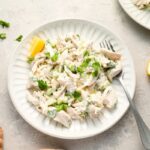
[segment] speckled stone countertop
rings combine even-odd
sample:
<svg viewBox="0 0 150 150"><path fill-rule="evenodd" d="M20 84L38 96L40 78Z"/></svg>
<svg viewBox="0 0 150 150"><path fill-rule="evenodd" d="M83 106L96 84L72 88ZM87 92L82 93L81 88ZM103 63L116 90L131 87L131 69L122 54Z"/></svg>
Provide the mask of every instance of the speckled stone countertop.
<svg viewBox="0 0 150 150"><path fill-rule="evenodd" d="M51 137L39 132L24 121L15 109L8 94L7 85L7 70L11 52L12 54L18 44L14 39L21 34L25 35L41 24L58 19L73 18L84 19L101 23L109 28L121 38L128 47L132 55L134 62L136 71L137 81L136 91L134 100L136 105L145 121L150 127L150 83L145 74L145 69L147 60L150 59L150 32L137 24L129 18L121 8L117 0L46 0L0 0L0 18L9 21L12 26L8 29L4 29L0 28L0 32L5 31L8 36L6 40L0 42L0 118L0 125L4 130L4 150L38 150L41 148L60 148L62 147L68 150L139 150L143 150L143 148L138 133L137 127L133 116L130 110L125 115L114 127L100 135L82 140L63 140Z"/></svg>

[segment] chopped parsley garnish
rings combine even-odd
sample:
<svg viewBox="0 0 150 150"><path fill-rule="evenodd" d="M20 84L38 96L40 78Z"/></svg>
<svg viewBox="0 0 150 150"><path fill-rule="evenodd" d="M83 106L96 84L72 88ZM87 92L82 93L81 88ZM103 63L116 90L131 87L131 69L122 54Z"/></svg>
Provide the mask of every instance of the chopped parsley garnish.
<svg viewBox="0 0 150 150"><path fill-rule="evenodd" d="M65 96L72 97L72 94L70 92L66 92L65 95Z"/></svg>
<svg viewBox="0 0 150 150"><path fill-rule="evenodd" d="M94 70L96 71L92 72L92 76L95 77L98 75L99 71L98 70Z"/></svg>
<svg viewBox="0 0 150 150"><path fill-rule="evenodd" d="M79 100L81 97L81 92L79 91L74 91L72 94L73 97L77 100Z"/></svg>
<svg viewBox="0 0 150 150"><path fill-rule="evenodd" d="M99 73L101 69L101 66L99 62L97 61L95 61L92 65L92 66L94 70L92 73L93 78L94 77L98 76Z"/></svg>
<svg viewBox="0 0 150 150"><path fill-rule="evenodd" d="M64 103L60 103L62 104L55 104L54 106L58 112L62 110L65 110L66 111L68 107L68 104Z"/></svg>
<svg viewBox="0 0 150 150"><path fill-rule="evenodd" d="M10 25L11 24L3 20L0 20L0 24L4 29L4 27L8 28Z"/></svg>
<svg viewBox="0 0 150 150"><path fill-rule="evenodd" d="M51 47L54 48L56 48L56 44L52 43L51 42Z"/></svg>
<svg viewBox="0 0 150 150"><path fill-rule="evenodd" d="M52 61L55 62L58 60L58 53L55 53L51 58Z"/></svg>
<svg viewBox="0 0 150 150"><path fill-rule="evenodd" d="M48 86L46 81L40 80L36 81L38 82L38 86L40 89L41 90L47 90Z"/></svg>
<svg viewBox="0 0 150 150"><path fill-rule="evenodd" d="M89 64L91 60L90 58L86 58L82 63L81 65L77 67L77 72L81 74L83 73L85 68L88 67Z"/></svg>
<svg viewBox="0 0 150 150"><path fill-rule="evenodd" d="M81 65L83 67L87 67L89 64L91 60L92 59L88 58L84 60Z"/></svg>
<svg viewBox="0 0 150 150"><path fill-rule="evenodd" d="M77 68L77 72L81 74L85 71L84 70L83 67L79 66Z"/></svg>
<svg viewBox="0 0 150 150"><path fill-rule="evenodd" d="M84 57L89 56L89 51L87 49L83 54Z"/></svg>
<svg viewBox="0 0 150 150"><path fill-rule="evenodd" d="M72 73L76 74L77 73L77 69L75 65L71 65L69 68Z"/></svg>
<svg viewBox="0 0 150 150"><path fill-rule="evenodd" d="M47 59L50 59L50 53L48 52L46 52L45 55Z"/></svg>
<svg viewBox="0 0 150 150"><path fill-rule="evenodd" d="M34 58L35 57L28 57L27 60L28 63L31 64L33 62Z"/></svg>
<svg viewBox="0 0 150 150"><path fill-rule="evenodd" d="M97 61L95 61L92 65L93 68L96 69L100 69L101 66L99 62Z"/></svg>
<svg viewBox="0 0 150 150"><path fill-rule="evenodd" d="M21 41L23 37L23 35L19 35L16 39L16 41L21 42Z"/></svg>
<svg viewBox="0 0 150 150"><path fill-rule="evenodd" d="M76 90L73 92L66 92L65 95L66 96L74 98L75 100L79 100L80 102L81 98L81 92Z"/></svg>
<svg viewBox="0 0 150 150"><path fill-rule="evenodd" d="M6 33L0 33L0 39L2 40L6 39Z"/></svg>
<svg viewBox="0 0 150 150"><path fill-rule="evenodd" d="M53 118L56 116L56 110L55 109L50 111L49 109L47 113L48 117Z"/></svg>

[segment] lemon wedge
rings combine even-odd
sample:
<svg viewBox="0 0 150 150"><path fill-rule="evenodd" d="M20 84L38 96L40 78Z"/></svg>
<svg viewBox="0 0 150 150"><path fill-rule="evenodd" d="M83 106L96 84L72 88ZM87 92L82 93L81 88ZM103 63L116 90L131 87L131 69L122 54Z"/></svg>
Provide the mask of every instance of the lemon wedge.
<svg viewBox="0 0 150 150"><path fill-rule="evenodd" d="M147 67L147 75L150 76L150 62L149 60Z"/></svg>
<svg viewBox="0 0 150 150"><path fill-rule="evenodd" d="M38 53L39 53L44 49L45 45L45 41L42 39L38 37L34 37L32 40L31 46L29 50L29 57L33 57Z"/></svg>

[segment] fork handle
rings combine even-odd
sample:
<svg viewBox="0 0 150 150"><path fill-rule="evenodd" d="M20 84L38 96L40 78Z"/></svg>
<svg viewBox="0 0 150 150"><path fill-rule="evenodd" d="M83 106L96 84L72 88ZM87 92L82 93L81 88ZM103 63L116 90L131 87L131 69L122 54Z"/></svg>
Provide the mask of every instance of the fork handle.
<svg viewBox="0 0 150 150"><path fill-rule="evenodd" d="M143 120L136 107L134 103L131 98L131 97L125 85L124 84L123 80L121 79L119 79L120 82L122 86L129 101L131 109L134 115L139 131L141 139L142 142L146 150L150 150L150 131L148 127Z"/></svg>

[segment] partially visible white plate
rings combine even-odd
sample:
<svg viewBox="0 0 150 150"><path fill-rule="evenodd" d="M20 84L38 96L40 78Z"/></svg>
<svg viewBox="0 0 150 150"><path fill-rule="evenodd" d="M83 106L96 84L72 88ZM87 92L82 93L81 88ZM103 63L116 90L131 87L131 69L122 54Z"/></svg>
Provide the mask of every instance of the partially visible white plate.
<svg viewBox="0 0 150 150"><path fill-rule="evenodd" d="M139 7L137 7L133 4L132 0L119 0L119 2L122 7L127 14L136 22L142 26L150 30L150 10L141 10L137 8Z"/></svg>
<svg viewBox="0 0 150 150"><path fill-rule="evenodd" d="M128 100L127 100L123 90L118 82L113 82L113 85L117 92L118 98L118 103L115 109L110 111L106 110L103 112L102 116L96 119L88 119L84 122L74 121L70 128L65 128L58 124L50 120L35 110L33 106L27 102L26 95L26 85L28 80L29 66L26 61L27 55L31 40L35 35L40 37L44 39L55 39L59 36L65 36L68 34L73 33L80 34L81 38L99 45L99 43L105 39L110 40L117 52L121 53L122 55L124 73L124 81L132 98L135 90L135 74L132 59L130 54L126 47L120 42L117 37L104 27L98 24L82 20L70 19L68 20L62 20L48 23L36 29L27 36L21 43L14 53L11 59L9 68L8 73L8 86L11 98L14 105L17 110L24 119L31 125L35 128L42 132L51 136L57 137L65 139L77 139L89 137L103 132L111 127L124 115L127 110L129 106Z"/></svg>

